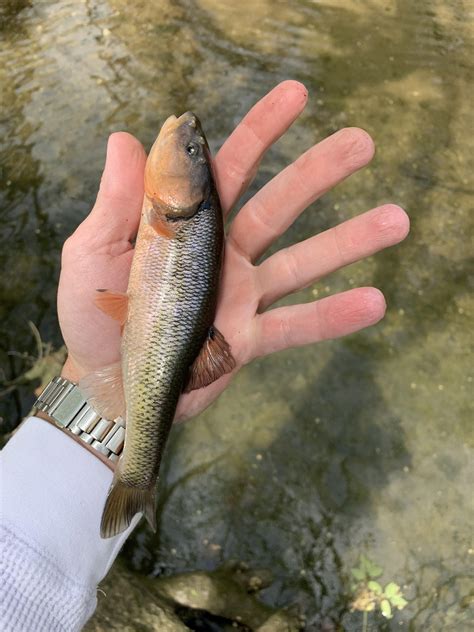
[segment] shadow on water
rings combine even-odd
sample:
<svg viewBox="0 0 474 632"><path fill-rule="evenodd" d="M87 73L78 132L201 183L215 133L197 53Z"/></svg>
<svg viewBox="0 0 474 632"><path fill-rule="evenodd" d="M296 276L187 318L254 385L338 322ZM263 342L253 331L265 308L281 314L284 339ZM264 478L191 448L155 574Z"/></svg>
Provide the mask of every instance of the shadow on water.
<svg viewBox="0 0 474 632"><path fill-rule="evenodd" d="M411 461L404 444L404 434L398 418L392 413L375 380L376 364L371 358L370 348L365 347L363 355L359 345L349 343L338 347L319 374L316 382L298 397L291 407L294 422L286 427L271 448L271 452L284 466L284 474L293 484L295 490L311 481L318 481L310 491L306 500L311 510L307 515L304 562L306 590L310 594L303 600L305 612L316 612L308 623L321 624L328 618L335 622L341 621L348 608L345 583L347 568L340 556L340 551L346 548L355 552L359 546L369 545L370 541L356 542L354 525L360 520L370 520L373 502L378 498L392 473L410 465ZM294 452L304 465L298 467L299 478L295 479L289 473L295 464L288 461L288 446L296 433L301 436ZM286 547L283 539L277 546Z"/></svg>

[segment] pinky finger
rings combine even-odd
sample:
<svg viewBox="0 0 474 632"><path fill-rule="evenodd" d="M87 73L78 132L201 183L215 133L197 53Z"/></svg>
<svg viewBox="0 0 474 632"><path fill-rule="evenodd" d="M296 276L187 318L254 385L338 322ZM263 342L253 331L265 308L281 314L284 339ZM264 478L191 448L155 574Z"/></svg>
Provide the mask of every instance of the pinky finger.
<svg viewBox="0 0 474 632"><path fill-rule="evenodd" d="M339 337L355 332L378 322L385 315L386 303L383 295L377 288L365 287L351 290L310 303L273 309L258 316L256 324L257 329L256 356L262 356L292 347L299 346Z"/></svg>

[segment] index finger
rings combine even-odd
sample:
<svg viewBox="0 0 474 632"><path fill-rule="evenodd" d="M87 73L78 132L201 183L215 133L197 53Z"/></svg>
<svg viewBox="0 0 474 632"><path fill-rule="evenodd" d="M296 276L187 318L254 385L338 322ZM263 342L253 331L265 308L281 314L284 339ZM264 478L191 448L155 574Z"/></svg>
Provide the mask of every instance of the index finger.
<svg viewBox="0 0 474 632"><path fill-rule="evenodd" d="M244 192L255 175L260 161L266 151L291 125L303 110L306 104L308 94L304 85L296 81L288 80L279 84L267 94L252 108L235 129L218 152L214 164L216 182L222 206L224 213L228 213L240 196Z"/></svg>

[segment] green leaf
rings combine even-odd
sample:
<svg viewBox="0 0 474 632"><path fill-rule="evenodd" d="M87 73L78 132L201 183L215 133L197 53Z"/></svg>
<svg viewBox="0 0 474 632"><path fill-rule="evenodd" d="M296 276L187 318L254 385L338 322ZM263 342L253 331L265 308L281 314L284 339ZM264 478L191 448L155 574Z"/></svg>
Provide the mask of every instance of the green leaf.
<svg viewBox="0 0 474 632"><path fill-rule="evenodd" d="M364 571L360 568L352 568L351 571L352 576L357 580L361 581L365 579L365 575Z"/></svg>
<svg viewBox="0 0 474 632"><path fill-rule="evenodd" d="M367 571L371 564L371 561L363 554L361 554L359 559L360 561L360 568L363 570Z"/></svg>
<svg viewBox="0 0 474 632"><path fill-rule="evenodd" d="M387 598L389 599L399 594L400 594L400 586L393 582L391 582L385 586L384 592Z"/></svg>
<svg viewBox="0 0 474 632"><path fill-rule="evenodd" d="M370 590L374 593L378 595L382 594L382 589L381 585L377 582L372 580L373 581L369 581L367 585L369 589Z"/></svg>
<svg viewBox="0 0 474 632"><path fill-rule="evenodd" d="M367 569L370 577L375 578L379 577L383 572L383 568L375 564L371 563L370 567Z"/></svg>
<svg viewBox="0 0 474 632"><path fill-rule="evenodd" d="M383 616L388 619L392 618L392 613L390 604L388 600L387 599L383 599L380 604L381 611Z"/></svg>
<svg viewBox="0 0 474 632"><path fill-rule="evenodd" d="M408 604L407 600L403 598L404 597L400 595L396 595L390 599L391 604L398 609L401 610Z"/></svg>
<svg viewBox="0 0 474 632"><path fill-rule="evenodd" d="M383 568L377 565L373 562L367 557L361 553L360 560L360 568L364 570L369 577L375 578L379 576L383 573Z"/></svg>

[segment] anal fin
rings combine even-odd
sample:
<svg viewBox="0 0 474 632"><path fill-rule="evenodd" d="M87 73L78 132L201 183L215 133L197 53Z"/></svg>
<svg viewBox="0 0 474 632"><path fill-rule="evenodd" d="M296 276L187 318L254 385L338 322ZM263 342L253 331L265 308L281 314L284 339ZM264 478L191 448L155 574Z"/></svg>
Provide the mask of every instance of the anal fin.
<svg viewBox="0 0 474 632"><path fill-rule="evenodd" d="M189 392L206 386L215 381L223 375L230 372L235 368L236 364L235 360L232 355L230 347L222 334L213 325L209 330L207 338L196 359L190 369L189 379L182 392Z"/></svg>
<svg viewBox="0 0 474 632"><path fill-rule="evenodd" d="M125 401L123 387L121 364L118 362L97 370L87 375L79 381L79 387L88 403L96 410L98 414L107 419L114 419L120 416L125 420Z"/></svg>

